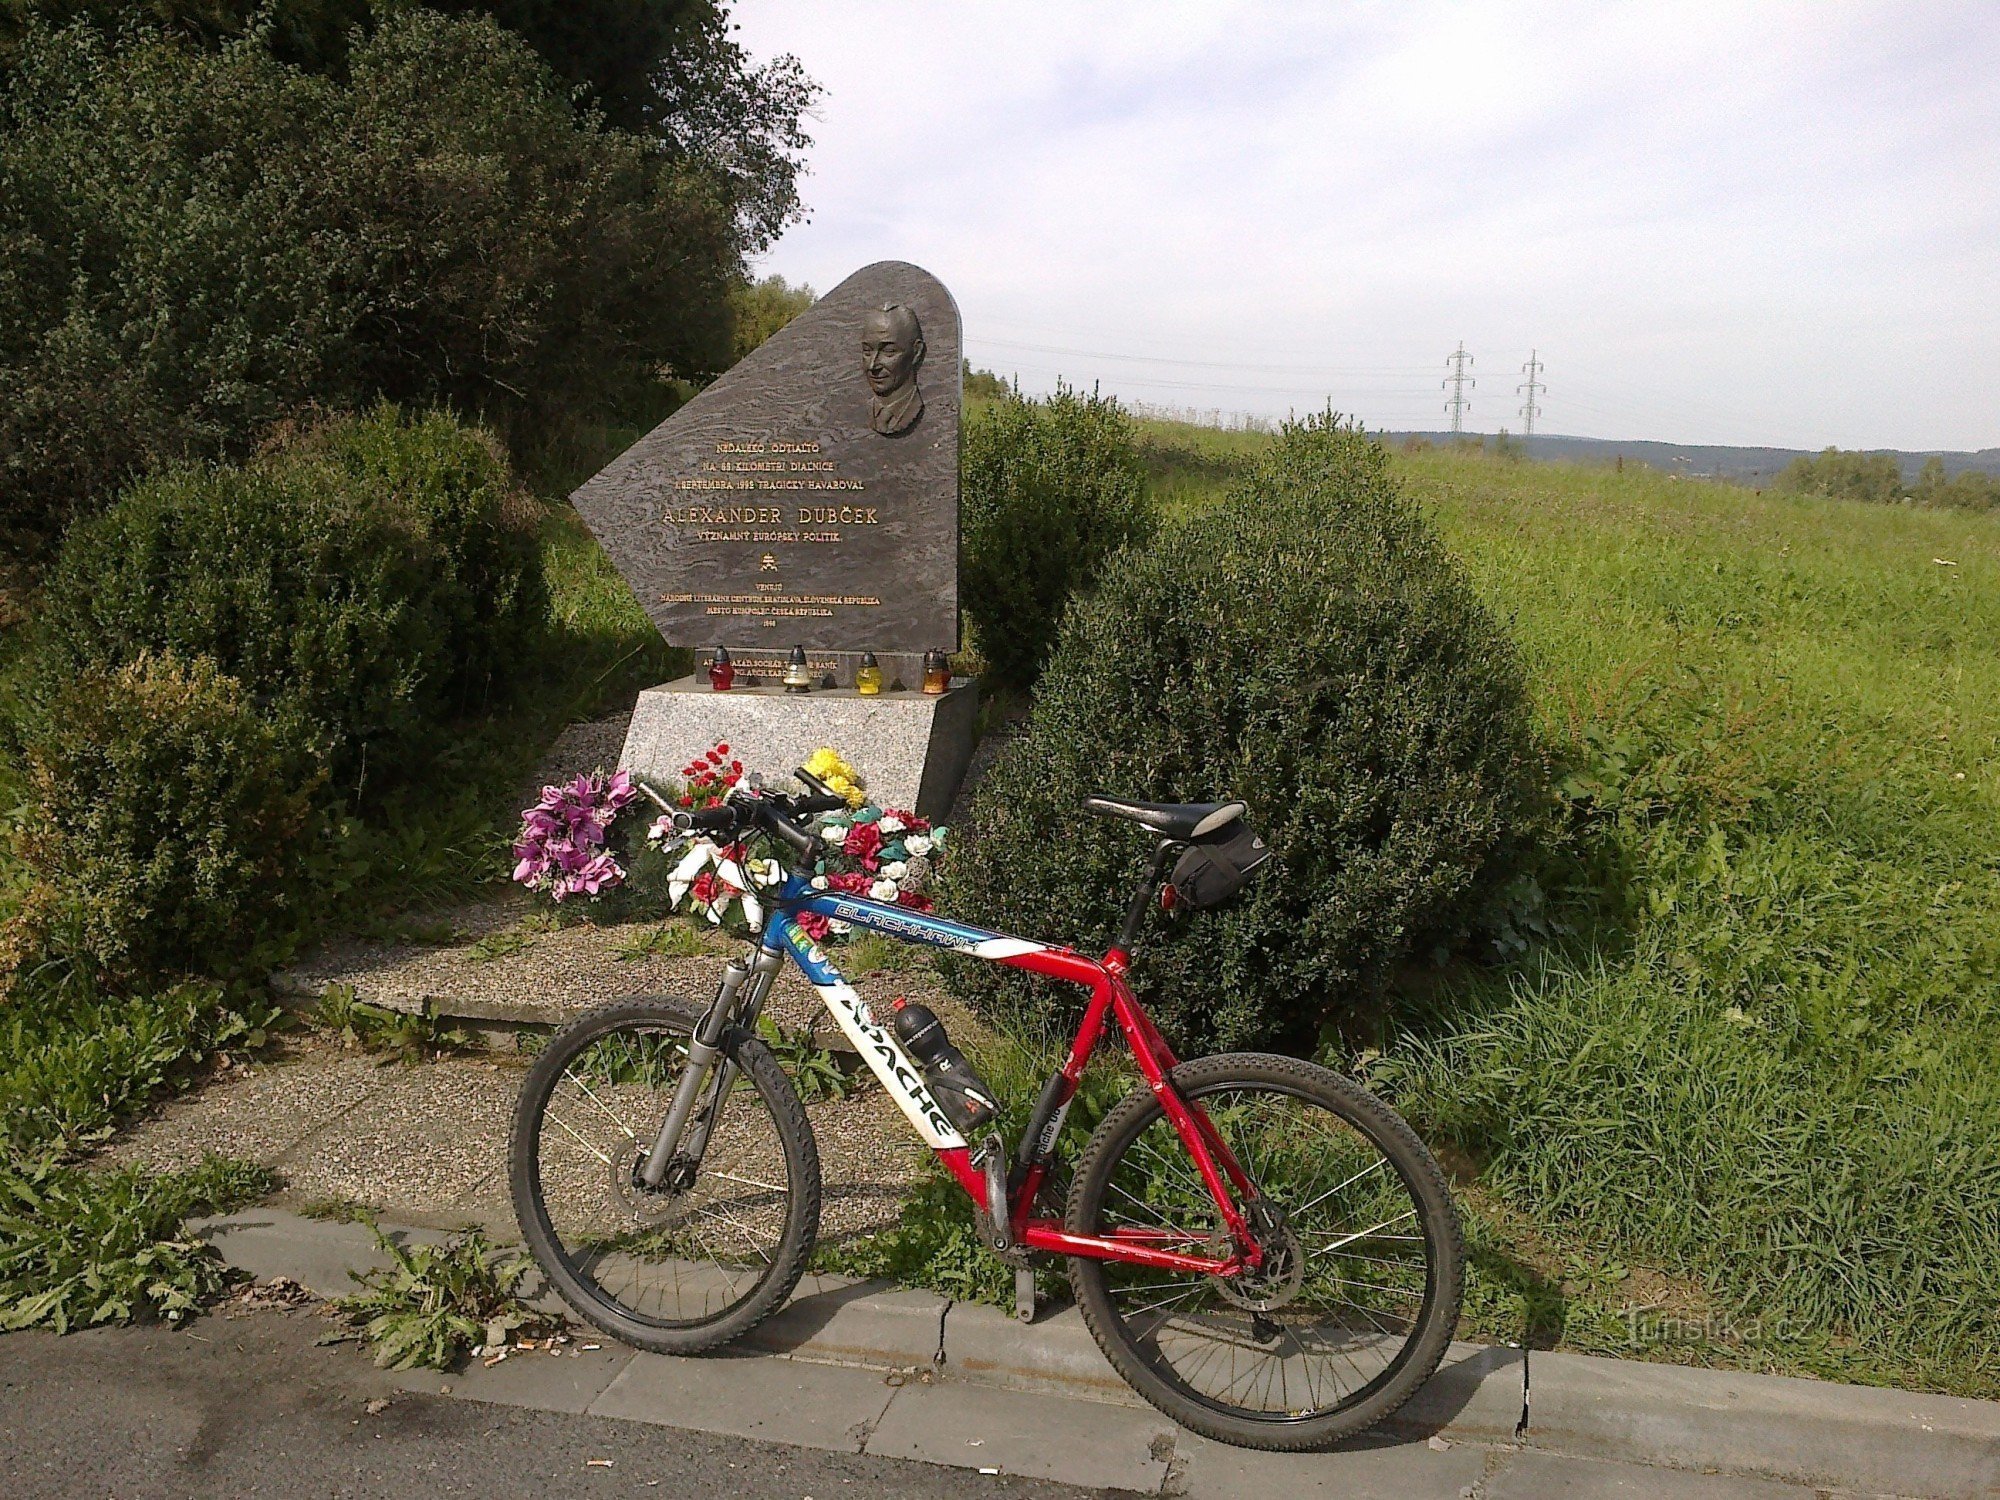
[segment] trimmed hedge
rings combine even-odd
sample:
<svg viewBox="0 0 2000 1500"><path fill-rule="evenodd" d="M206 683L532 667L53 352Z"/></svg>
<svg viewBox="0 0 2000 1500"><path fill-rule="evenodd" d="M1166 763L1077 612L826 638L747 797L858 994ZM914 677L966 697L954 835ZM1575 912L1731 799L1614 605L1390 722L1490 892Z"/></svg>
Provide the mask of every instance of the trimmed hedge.
<svg viewBox="0 0 2000 1500"><path fill-rule="evenodd" d="M1028 727L980 785L949 873L948 910L979 925L1101 949L1112 939L1150 844L1138 829L1084 814L1080 803L1095 790L1166 801L1244 797L1277 858L1248 893L1222 909L1155 920L1138 951L1135 980L1167 1030L1186 1051L1244 1047L1312 1048L1327 1022L1380 996L1404 960L1455 940L1480 911L1540 802L1541 766L1517 654L1420 514L1396 492L1381 448L1329 416L1286 427L1270 457L1218 507L1114 558L1066 616ZM1056 1020L1046 985L997 966L952 960L952 986L992 1020L1033 1030Z"/></svg>
<svg viewBox="0 0 2000 1500"><path fill-rule="evenodd" d="M340 802L363 808L402 786L422 786L451 741L441 726L505 700L546 613L534 506L518 493L492 441L440 414L405 419L387 406L364 418L334 422L245 467L183 467L140 482L107 512L73 528L48 578L34 664L37 696L45 706L76 678L160 654L207 660L239 684L286 740L325 768Z"/></svg>
<svg viewBox="0 0 2000 1500"><path fill-rule="evenodd" d="M311 796L315 775L258 712L241 686L207 660L144 656L115 670L85 673L57 694L29 746L30 775L39 808L22 843L29 865L52 894L64 952L118 985L143 985L188 972L227 978L251 972L288 929L302 886L303 855L322 826Z"/></svg>
<svg viewBox="0 0 2000 1500"><path fill-rule="evenodd" d="M1115 400L1060 387L1053 397L1035 400L1006 399L973 417L964 430L962 461L961 598L992 680L1018 688L1032 685L1054 643L1063 608L1074 591L1088 585L1105 559L1122 546L1151 534L1155 523L1130 420Z"/></svg>

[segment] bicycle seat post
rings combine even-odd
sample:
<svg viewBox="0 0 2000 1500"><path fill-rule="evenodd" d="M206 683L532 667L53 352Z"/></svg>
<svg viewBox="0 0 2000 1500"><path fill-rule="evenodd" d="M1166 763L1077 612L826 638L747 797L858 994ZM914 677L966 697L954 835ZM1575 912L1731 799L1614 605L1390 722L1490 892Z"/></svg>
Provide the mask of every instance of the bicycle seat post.
<svg viewBox="0 0 2000 1500"><path fill-rule="evenodd" d="M1142 930L1145 918L1167 868L1167 863L1176 845L1172 840L1162 840L1156 848L1147 874L1135 891L1115 948L1130 957Z"/></svg>

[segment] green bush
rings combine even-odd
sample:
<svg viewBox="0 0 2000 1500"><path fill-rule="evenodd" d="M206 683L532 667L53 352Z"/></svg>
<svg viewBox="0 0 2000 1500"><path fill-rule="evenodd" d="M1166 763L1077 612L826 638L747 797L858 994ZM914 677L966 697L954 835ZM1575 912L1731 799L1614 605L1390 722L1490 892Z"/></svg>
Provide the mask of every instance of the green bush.
<svg viewBox="0 0 2000 1500"><path fill-rule="evenodd" d="M481 435L438 415L406 420L384 407L366 418L339 421L245 467L178 468L140 482L107 512L74 527L48 577L32 672L44 705L82 675L133 663L152 652L207 659L237 681L283 737L325 767L341 800L359 807L400 786L421 785L450 740L442 725L503 699L546 611L532 507L517 496L504 462Z"/></svg>
<svg viewBox="0 0 2000 1500"><path fill-rule="evenodd" d="M1021 688L1033 683L1053 644L1062 610L1073 592L1088 585L1106 558L1121 546L1150 534L1154 523L1130 420L1114 400L1061 388L1049 399L998 402L966 424L962 462L961 599L992 679Z"/></svg>
<svg viewBox="0 0 2000 1500"><path fill-rule="evenodd" d="M1908 492L1903 480L1900 463L1894 454L1845 451L1830 447L1817 456L1798 456L1776 477L1773 487L1784 492L1821 495L1874 503L1894 503Z"/></svg>
<svg viewBox="0 0 2000 1500"><path fill-rule="evenodd" d="M1398 495L1380 447L1330 417L1287 426L1266 461L1219 506L1119 555L1066 616L1026 733L1005 752L979 788L949 875L949 909L983 926L1099 947L1113 937L1149 843L1132 825L1089 817L1080 804L1094 790L1167 801L1241 796L1276 854L1274 868L1230 907L1171 920L1140 945L1135 982L1184 1048L1263 1046L1308 1049L1327 1020L1380 994L1405 960L1454 941L1479 914L1537 807L1540 763L1516 652L1418 512ZM966 998L998 1021L1031 1026L1050 1014L1039 982L993 966L954 961L950 978Z"/></svg>
<svg viewBox="0 0 2000 1500"><path fill-rule="evenodd" d="M27 747L38 811L23 842L29 862L61 911L65 947L114 981L140 983L186 973L226 977L249 971L287 931L301 891L301 851L313 842L318 825L311 792L316 773L258 713L243 688L205 659L142 656L120 668L85 673L52 698Z"/></svg>
<svg viewBox="0 0 2000 1500"><path fill-rule="evenodd" d="M1920 504L1983 512L2000 509L2000 476L1974 469L1965 470L1953 477L1947 478L1943 459L1933 454L1924 463L1913 491L1914 497Z"/></svg>
<svg viewBox="0 0 2000 1500"><path fill-rule="evenodd" d="M350 49L339 77L286 67L255 37L210 51L156 36L115 47L87 28L28 27L0 99L0 406L0 529L23 548L108 498L129 477L169 459L245 456L276 423L307 404L352 411L380 398L483 415L524 443L657 391L663 367L685 376L724 367L731 350L730 294L755 215L725 174L679 150L578 117L565 87L525 43L484 18L451 19L415 7L392 14Z"/></svg>

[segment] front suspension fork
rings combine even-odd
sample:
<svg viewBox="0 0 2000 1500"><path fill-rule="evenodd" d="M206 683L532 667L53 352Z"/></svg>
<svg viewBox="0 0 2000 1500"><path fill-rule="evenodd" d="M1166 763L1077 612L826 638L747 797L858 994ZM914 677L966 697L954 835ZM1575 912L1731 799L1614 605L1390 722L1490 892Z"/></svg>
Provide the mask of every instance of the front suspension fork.
<svg viewBox="0 0 2000 1500"><path fill-rule="evenodd" d="M718 1121L724 1100L734 1079L736 1067L720 1050L733 1024L753 1025L781 965L784 953L760 947L752 959L733 959L726 968L716 994L698 1023L688 1045L688 1065L674 1092L661 1128L638 1173L647 1190L659 1189L676 1157L699 1162ZM706 1095L706 1107L696 1112Z"/></svg>

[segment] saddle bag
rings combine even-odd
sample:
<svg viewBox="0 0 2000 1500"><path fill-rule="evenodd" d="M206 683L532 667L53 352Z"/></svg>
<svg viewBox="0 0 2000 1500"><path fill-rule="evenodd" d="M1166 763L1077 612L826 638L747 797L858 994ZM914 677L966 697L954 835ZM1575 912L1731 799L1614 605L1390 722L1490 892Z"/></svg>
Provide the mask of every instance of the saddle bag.
<svg viewBox="0 0 2000 1500"><path fill-rule="evenodd" d="M1177 900L1197 908L1214 907L1236 895L1271 858L1271 850L1246 822L1238 819L1209 839L1190 844L1179 857L1169 879Z"/></svg>

